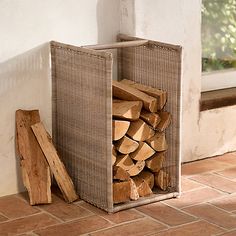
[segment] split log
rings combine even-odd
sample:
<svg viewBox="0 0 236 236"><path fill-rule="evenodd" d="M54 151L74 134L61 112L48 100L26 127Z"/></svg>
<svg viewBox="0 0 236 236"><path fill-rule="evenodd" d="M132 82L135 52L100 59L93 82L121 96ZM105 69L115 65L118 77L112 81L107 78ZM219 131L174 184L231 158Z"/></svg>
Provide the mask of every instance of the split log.
<svg viewBox="0 0 236 236"><path fill-rule="evenodd" d="M162 170L158 171L160 172L155 173L155 185L159 187L161 190L166 191L167 189L170 185L170 180L171 180L169 175L166 171Z"/></svg>
<svg viewBox="0 0 236 236"><path fill-rule="evenodd" d="M154 174L149 171L142 171L138 176L142 179L146 181L151 189L154 187Z"/></svg>
<svg viewBox="0 0 236 236"><path fill-rule="evenodd" d="M129 181L130 181L130 185L131 189L130 198L132 200L138 200L139 199L139 195L136 184L134 182L131 178Z"/></svg>
<svg viewBox="0 0 236 236"><path fill-rule="evenodd" d="M120 203L125 202L130 200L131 190L131 186L130 181L125 181L123 182L114 182L113 185L113 202L116 203Z"/></svg>
<svg viewBox="0 0 236 236"><path fill-rule="evenodd" d="M129 176L134 176L138 175L144 168L145 166L145 161L137 161L135 165L129 170L128 169L128 173L131 175Z"/></svg>
<svg viewBox="0 0 236 236"><path fill-rule="evenodd" d="M138 176L133 177L133 180L137 188L138 193L140 197L142 197L152 194L152 191L148 183L143 179Z"/></svg>
<svg viewBox="0 0 236 236"><path fill-rule="evenodd" d="M117 150L121 153L124 154L128 154L135 151L138 147L139 145L139 143L133 140L126 136L123 137L123 138L118 141L115 145Z"/></svg>
<svg viewBox="0 0 236 236"><path fill-rule="evenodd" d="M139 120L131 122L130 126L127 132L127 135L131 137L133 139L137 141L144 141L151 138L151 137L155 135L155 131L148 126L143 120L139 119Z"/></svg>
<svg viewBox="0 0 236 236"><path fill-rule="evenodd" d="M133 161L128 154L124 155L121 155L117 156L117 160L116 161L115 166L118 166L122 168L127 171L128 171L135 166Z"/></svg>
<svg viewBox="0 0 236 236"><path fill-rule="evenodd" d="M171 121L171 116L169 112L163 111L159 113L159 115L161 119L160 123L158 124L156 129L160 132L162 132L170 125Z"/></svg>
<svg viewBox="0 0 236 236"><path fill-rule="evenodd" d="M126 181L124 180L129 180L130 176L127 171L122 168L118 166L115 166L113 169L113 179L117 180Z"/></svg>
<svg viewBox="0 0 236 236"><path fill-rule="evenodd" d="M120 139L125 135L129 128L130 124L130 122L129 121L113 120L112 130L113 140L118 140Z"/></svg>
<svg viewBox="0 0 236 236"><path fill-rule="evenodd" d="M144 110L143 109L140 115L140 118L146 122L146 123L150 125L155 129L158 124L159 124L161 120L160 116L156 113L151 113Z"/></svg>
<svg viewBox="0 0 236 236"><path fill-rule="evenodd" d="M114 80L113 79L113 84L112 88L113 96L114 96L121 99L129 101L142 101L145 109L152 112L156 112L157 110L157 99L146 94L138 90L127 85Z"/></svg>
<svg viewBox="0 0 236 236"><path fill-rule="evenodd" d="M154 136L147 140L146 141L153 149L159 152L167 150L168 146L165 136L165 133L163 132L159 133L158 131Z"/></svg>
<svg viewBox="0 0 236 236"><path fill-rule="evenodd" d="M112 111L112 113L113 117L118 118L132 120L136 120L139 118L140 114L143 104L141 101L118 101L118 102L113 100Z"/></svg>
<svg viewBox="0 0 236 236"><path fill-rule="evenodd" d="M142 84L136 83L135 82L130 80L125 79L120 82L122 83L131 86L131 87L139 90L149 95L158 99L158 103L157 109L160 110L165 106L167 99L167 92L162 90L158 89L148 86Z"/></svg>
<svg viewBox="0 0 236 236"><path fill-rule="evenodd" d="M147 167L153 172L159 172L160 170L163 166L163 164L165 160L165 152L160 152L162 153L157 153L150 158L145 161Z"/></svg>
<svg viewBox="0 0 236 236"><path fill-rule="evenodd" d="M18 147L18 151L21 159L20 162L22 173L23 182L28 192L31 205L51 203L52 202L51 195L51 185L50 170L48 164L40 147L31 129L31 125L40 122L39 110L26 111L24 110L16 110L16 142Z"/></svg>
<svg viewBox="0 0 236 236"><path fill-rule="evenodd" d="M117 154L114 146L112 143L112 166L115 164L116 160L116 158Z"/></svg>
<svg viewBox="0 0 236 236"><path fill-rule="evenodd" d="M144 142L140 142L139 145L138 149L135 152L131 153L130 152L130 157L134 160L139 161L143 161L149 158L153 155L155 154L155 150L152 149L148 144Z"/></svg>
<svg viewBox="0 0 236 236"><path fill-rule="evenodd" d="M53 145L52 140L50 136L45 129L42 123L41 122L31 126L31 127L38 142L47 160L51 170L60 189L63 195L64 199L68 202L72 202L78 199L73 183L69 175L68 174L64 165L60 159L54 146Z"/></svg>

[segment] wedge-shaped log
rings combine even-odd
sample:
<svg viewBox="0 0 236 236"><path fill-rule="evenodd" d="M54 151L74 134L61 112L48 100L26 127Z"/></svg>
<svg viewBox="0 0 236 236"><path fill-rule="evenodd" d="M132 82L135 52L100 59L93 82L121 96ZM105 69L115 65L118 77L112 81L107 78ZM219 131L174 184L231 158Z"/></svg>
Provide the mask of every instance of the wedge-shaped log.
<svg viewBox="0 0 236 236"><path fill-rule="evenodd" d="M145 171L145 170L141 172L138 176L142 179L146 181L151 189L154 187L154 174L149 171Z"/></svg>
<svg viewBox="0 0 236 236"><path fill-rule="evenodd" d="M52 202L51 195L51 184L50 171L49 166L39 145L31 129L31 125L40 122L39 110L28 111L24 110L16 110L16 141L20 157L20 162L22 173L23 182L28 192L31 205L51 203Z"/></svg>
<svg viewBox="0 0 236 236"><path fill-rule="evenodd" d="M170 185L170 180L171 180L169 175L166 171L162 170L158 171L160 172L155 173L155 185L159 187L161 190L166 191L167 189Z"/></svg>
<svg viewBox="0 0 236 236"><path fill-rule="evenodd" d="M112 126L112 130L113 140L116 140L114 141L121 139L127 132L129 128L130 124L130 122L129 121L113 120Z"/></svg>
<svg viewBox="0 0 236 236"><path fill-rule="evenodd" d="M139 118L140 114L143 104L141 101L125 101L119 100L121 101L113 100L112 111L112 113L113 117L123 119L132 120L136 120Z"/></svg>
<svg viewBox="0 0 236 236"><path fill-rule="evenodd" d="M138 175L144 168L145 166L145 161L137 161L135 165L129 170L128 169L128 173L131 175L129 176L134 176Z"/></svg>
<svg viewBox="0 0 236 236"><path fill-rule="evenodd" d="M171 121L171 116L169 112L163 111L159 113L159 115L161 119L160 123L157 125L156 129L160 132L162 132L170 125Z"/></svg>
<svg viewBox="0 0 236 236"><path fill-rule="evenodd" d="M113 144L112 145L112 166L115 164L116 160L117 153L115 148Z"/></svg>
<svg viewBox="0 0 236 236"><path fill-rule="evenodd" d="M165 152L160 152L155 154L150 158L145 161L146 162L146 166L153 172L159 172L160 170L163 166L163 164L165 160Z"/></svg>
<svg viewBox="0 0 236 236"><path fill-rule="evenodd" d="M147 140L146 141L153 149L159 152L167 150L168 146L166 139L165 134L164 132L157 132L154 136Z"/></svg>
<svg viewBox="0 0 236 236"><path fill-rule="evenodd" d="M38 142L46 158L51 170L60 189L62 193L64 198L67 202L71 202L75 201L78 197L75 191L75 189L72 181L66 170L65 166L64 165L60 159L54 146L53 145L52 140L50 136L45 129L42 123L41 122L31 126L31 127Z"/></svg>
<svg viewBox="0 0 236 236"><path fill-rule="evenodd" d="M124 154L128 154L135 151L138 148L139 144L139 143L133 140L126 136L123 137L123 138L118 141L117 142L115 145L117 150L121 153Z"/></svg>
<svg viewBox="0 0 236 236"><path fill-rule="evenodd" d="M145 109L152 112L156 112L157 110L157 99L146 94L130 86L117 81L113 80L113 84L112 88L113 96L115 96L115 97L123 100L134 101L142 101Z"/></svg>
<svg viewBox="0 0 236 236"><path fill-rule="evenodd" d="M135 166L133 161L128 154L124 155L121 155L117 156L117 160L116 161L115 166L119 166L125 170L128 171Z"/></svg>
<svg viewBox="0 0 236 236"><path fill-rule="evenodd" d="M131 86L131 87L139 90L149 95L158 99L157 108L159 110L160 110L165 106L167 99L167 92L162 90L158 89L148 86L142 85L144 84L134 83L136 82L129 80L125 79L120 82L122 83Z"/></svg>
<svg viewBox="0 0 236 236"><path fill-rule="evenodd" d="M140 142L139 145L138 149L135 152L131 153L130 152L130 157L134 160L139 161L143 161L147 159L153 155L155 154L155 150L152 149L148 144L144 142Z"/></svg>
<svg viewBox="0 0 236 236"><path fill-rule="evenodd" d="M139 119L139 120L131 122L130 126L127 132L127 135L133 139L137 141L144 141L151 138L151 137L155 135L155 131L154 130L150 128L150 126L146 124L143 120Z"/></svg>
<svg viewBox="0 0 236 236"><path fill-rule="evenodd" d="M140 197L142 197L152 194L152 191L148 183L143 179L138 176L133 177L133 180L137 188L138 193Z"/></svg>
<svg viewBox="0 0 236 236"><path fill-rule="evenodd" d="M114 182L113 185L113 202L116 203L120 203L125 202L130 200L131 190L131 186L130 181L125 181L123 182Z"/></svg>
<svg viewBox="0 0 236 236"><path fill-rule="evenodd" d="M113 169L113 179L122 181L129 180L130 176L127 171L122 168L118 166L115 166Z"/></svg>
<svg viewBox="0 0 236 236"><path fill-rule="evenodd" d="M130 178L130 181L129 179L131 188L130 199L133 200L138 200L139 199L139 195L137 187L133 180Z"/></svg>
<svg viewBox="0 0 236 236"><path fill-rule="evenodd" d="M146 122L146 123L150 125L155 129L160 122L161 120L160 116L156 113L146 112L148 111L142 110L141 115L140 113L140 118Z"/></svg>

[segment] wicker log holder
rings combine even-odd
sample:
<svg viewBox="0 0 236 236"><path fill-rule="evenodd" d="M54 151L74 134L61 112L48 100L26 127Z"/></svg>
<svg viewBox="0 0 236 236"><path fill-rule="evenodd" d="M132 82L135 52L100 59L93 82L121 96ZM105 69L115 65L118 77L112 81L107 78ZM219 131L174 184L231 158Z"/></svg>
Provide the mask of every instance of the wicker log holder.
<svg viewBox="0 0 236 236"><path fill-rule="evenodd" d="M82 47L78 47L51 41L52 89L53 131L53 141L74 183L79 196L86 201L108 212L116 212L124 209L179 196L181 191L180 186L180 129L181 111L180 107L181 101L181 47L154 41L140 39L119 34L118 39L119 43L115 45L101 45ZM141 197L137 200L114 205L113 197L112 144L112 86L113 58L111 52L105 49L118 48L118 81L125 78L138 83L167 91L168 99L165 108L172 115L172 122L166 132L166 138L168 145L168 150L164 167L171 177L169 186L167 190L154 189L153 194L145 197Z"/></svg>

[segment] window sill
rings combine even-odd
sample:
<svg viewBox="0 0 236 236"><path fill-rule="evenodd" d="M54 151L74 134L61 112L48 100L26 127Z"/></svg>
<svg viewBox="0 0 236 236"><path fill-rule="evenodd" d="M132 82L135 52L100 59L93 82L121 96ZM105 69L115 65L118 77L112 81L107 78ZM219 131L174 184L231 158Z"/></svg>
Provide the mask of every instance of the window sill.
<svg viewBox="0 0 236 236"><path fill-rule="evenodd" d="M200 107L200 111L202 111L219 108L222 107L236 105L236 88L230 88L226 89L223 89L211 91L203 92L201 94Z"/></svg>

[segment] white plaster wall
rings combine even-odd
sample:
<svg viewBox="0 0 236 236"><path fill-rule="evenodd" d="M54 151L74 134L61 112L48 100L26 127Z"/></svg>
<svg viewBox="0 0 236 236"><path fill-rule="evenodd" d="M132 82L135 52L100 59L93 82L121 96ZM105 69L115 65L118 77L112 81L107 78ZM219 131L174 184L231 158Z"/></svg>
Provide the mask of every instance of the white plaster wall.
<svg viewBox="0 0 236 236"><path fill-rule="evenodd" d="M182 83L183 98L182 102L183 106L182 127L182 162L185 162L217 155L231 151L236 150L236 127L234 126L236 114L236 106L217 109L209 111L199 112L199 103L201 88L201 0L168 0L164 1L160 0L145 0L147 1L137 0L133 1L127 0L121 0L121 32L131 34L136 36L179 45L183 46L183 60ZM133 14L133 17L129 16Z"/></svg>
<svg viewBox="0 0 236 236"><path fill-rule="evenodd" d="M53 0L0 0L0 43L1 47L0 54L0 159L0 196L16 193L23 190L18 159L15 153L15 110L20 109L39 109L43 121L48 129L51 130L51 91L50 70L48 41L54 40L76 45L83 45L101 43L105 43L114 41L119 30L119 0Z"/></svg>

